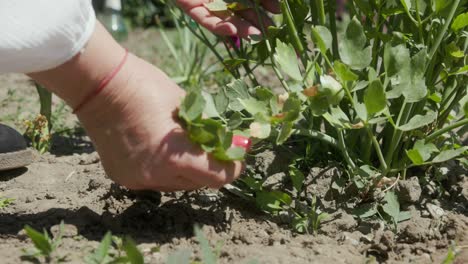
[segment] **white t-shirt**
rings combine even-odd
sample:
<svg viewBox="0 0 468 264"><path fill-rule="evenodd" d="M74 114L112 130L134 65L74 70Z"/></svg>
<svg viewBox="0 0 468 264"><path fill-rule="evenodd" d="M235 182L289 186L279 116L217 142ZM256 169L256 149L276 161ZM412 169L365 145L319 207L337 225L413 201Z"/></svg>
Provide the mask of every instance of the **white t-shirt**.
<svg viewBox="0 0 468 264"><path fill-rule="evenodd" d="M76 55L86 44L94 30L96 21L95 14L90 0L1 0L0 5L0 73L16 72L20 73L37 72L53 68L64 63Z"/></svg>

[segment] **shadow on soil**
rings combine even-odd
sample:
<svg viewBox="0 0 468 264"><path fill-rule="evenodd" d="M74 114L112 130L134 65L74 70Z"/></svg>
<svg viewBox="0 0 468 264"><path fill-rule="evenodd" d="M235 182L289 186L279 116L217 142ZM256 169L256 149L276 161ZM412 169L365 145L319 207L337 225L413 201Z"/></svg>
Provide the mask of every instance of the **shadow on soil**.
<svg viewBox="0 0 468 264"><path fill-rule="evenodd" d="M11 237L19 234L26 224L38 230L49 230L63 220L65 224L70 224L78 228L78 234L91 241L100 241L108 230L119 236L129 235L138 243L156 243L160 244L169 243L175 239L190 238L194 236L193 230L195 225L205 226L212 226L216 232L227 232L230 227L231 220L227 211L235 208L240 209L243 218L262 218L262 215L252 211L249 205L244 206L243 201L230 197L225 197L208 207L198 207L194 201L193 193L161 203L161 196L160 192L142 191L128 191L113 185L109 192L101 198L107 201L111 196L117 200L125 196L133 201L133 205L122 207L121 213L112 213L107 209L100 215L88 207L84 206L75 210L71 209L52 208L46 211L34 214L0 213L0 237Z"/></svg>

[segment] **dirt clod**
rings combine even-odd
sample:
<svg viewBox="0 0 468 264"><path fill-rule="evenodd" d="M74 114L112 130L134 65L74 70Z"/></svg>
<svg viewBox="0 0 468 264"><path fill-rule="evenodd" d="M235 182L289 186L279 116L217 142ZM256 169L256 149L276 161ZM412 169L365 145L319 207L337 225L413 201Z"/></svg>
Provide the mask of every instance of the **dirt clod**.
<svg viewBox="0 0 468 264"><path fill-rule="evenodd" d="M417 203L420 200L422 191L419 181L418 177L413 177L407 180L405 180L399 181L396 187L396 189L400 202L406 203L413 204Z"/></svg>

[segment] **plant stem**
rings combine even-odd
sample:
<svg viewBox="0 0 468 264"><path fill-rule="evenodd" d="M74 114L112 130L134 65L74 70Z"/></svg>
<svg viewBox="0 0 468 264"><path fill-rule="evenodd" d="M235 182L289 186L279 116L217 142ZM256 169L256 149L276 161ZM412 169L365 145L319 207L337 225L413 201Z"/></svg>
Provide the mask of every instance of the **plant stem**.
<svg viewBox="0 0 468 264"><path fill-rule="evenodd" d="M372 141L372 143L377 154L382 168L384 171L388 169L387 163L386 162L379 144L375 136L369 127L367 127L367 130L368 134Z"/></svg>
<svg viewBox="0 0 468 264"><path fill-rule="evenodd" d="M453 19L461 0L454 0L449 14L441 31L440 31L438 36L437 36L435 44L431 47L431 49L429 53L429 61L432 62L435 54L439 48L440 45ZM429 65L430 63L426 64Z"/></svg>
<svg viewBox="0 0 468 264"><path fill-rule="evenodd" d="M425 142L427 143L432 141L436 139L445 133L462 126L468 125L468 118L465 118L457 122L443 128L434 132L430 135L426 137Z"/></svg>
<svg viewBox="0 0 468 264"><path fill-rule="evenodd" d="M48 127L49 131L51 130L52 126L52 119L51 121L52 115L52 93L47 90L41 85L39 83L35 82L36 89L39 96L40 102L40 114L44 116L47 119L48 123Z"/></svg>
<svg viewBox="0 0 468 264"><path fill-rule="evenodd" d="M337 132L338 136L338 141L340 149L345 160L353 171L356 169L356 165L355 164L351 158L345 144L344 135L343 131L342 130L338 130Z"/></svg>
<svg viewBox="0 0 468 264"><path fill-rule="evenodd" d="M424 37L422 25L421 17L419 13L419 1L415 1L416 17L418 25L417 25L418 27L420 42L424 45L425 42Z"/></svg>
<svg viewBox="0 0 468 264"><path fill-rule="evenodd" d="M332 49L334 61L339 59L338 44L337 32L336 21L336 2L335 0L332 0L328 1L328 7L330 27L330 32L331 30L333 40L332 41Z"/></svg>
<svg viewBox="0 0 468 264"><path fill-rule="evenodd" d="M320 25L325 26L326 22L326 17L324 5L324 1L322 0L315 0L315 4L318 12L319 21Z"/></svg>
<svg viewBox="0 0 468 264"><path fill-rule="evenodd" d="M268 38L267 33L264 27L262 16L259 9L258 2L254 0L254 5L255 11L259 20L260 26L261 24L261 29L267 48L268 53L271 61L272 67L278 79L286 91L290 91L289 87L280 71L279 71L274 58L273 53L272 47L269 39Z"/></svg>
<svg viewBox="0 0 468 264"><path fill-rule="evenodd" d="M288 1L287 0L283 0L282 2L281 0L281 8L285 22L289 32L292 42L293 45L300 57L304 68L307 68L307 54L305 50L304 46L300 38L299 32L297 30Z"/></svg>
<svg viewBox="0 0 468 264"><path fill-rule="evenodd" d="M400 126L407 123L410 113L411 113L413 104L405 102L403 104L403 105L397 120L396 126L394 129L392 137L390 146L387 151L385 157L385 164L387 164L387 170L384 171L383 175L385 176L388 171L388 168L391 167L392 161L394 157L394 153L400 143L403 133L404 132L400 130L397 127Z"/></svg>
<svg viewBox="0 0 468 264"><path fill-rule="evenodd" d="M336 139L328 135L318 131L315 131L307 129L300 129L294 131L293 134L296 135L304 136L319 140L332 146L336 148L336 149L340 149L339 145Z"/></svg>

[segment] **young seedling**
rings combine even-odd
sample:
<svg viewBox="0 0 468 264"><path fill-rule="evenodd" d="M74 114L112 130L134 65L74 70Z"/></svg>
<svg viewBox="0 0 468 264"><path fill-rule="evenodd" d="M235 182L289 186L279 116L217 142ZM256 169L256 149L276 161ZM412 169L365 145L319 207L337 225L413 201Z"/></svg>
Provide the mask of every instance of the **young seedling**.
<svg viewBox="0 0 468 264"><path fill-rule="evenodd" d="M135 242L129 237L123 239L116 236L112 236L111 232L109 230L104 237L96 250L91 254L84 259L87 264L106 264L115 263L142 264L144 263L144 259L142 254L136 246Z"/></svg>
<svg viewBox="0 0 468 264"><path fill-rule="evenodd" d="M51 145L51 135L49 129L49 125L48 121L46 117L42 115L38 115L34 120L28 120L24 121L24 126L26 127L25 136L30 139L32 147L42 154L46 152L50 149Z"/></svg>
<svg viewBox="0 0 468 264"><path fill-rule="evenodd" d="M66 256L57 256L56 253L57 248L61 245L62 241L62 237L64 226L63 220L60 224L59 231L56 237L50 237L47 231L45 230L41 233L33 228L27 225L23 228L29 238L30 238L34 245L34 248L28 249L24 249L23 252L24 253L22 257L26 259L31 259L40 262L44 262L48 263L55 262L63 262L66 260Z"/></svg>
<svg viewBox="0 0 468 264"><path fill-rule="evenodd" d="M190 250L184 249L179 250L169 255L167 260L167 264L214 264L218 263L221 251L222 243L218 242L215 248L212 248L209 242L205 236L200 228L196 225L194 228L195 237L200 247L201 257L201 261L191 261L191 257L192 253Z"/></svg>
<svg viewBox="0 0 468 264"><path fill-rule="evenodd" d="M7 207L13 203L15 199L11 198L6 198L0 197L0 209L6 208Z"/></svg>

